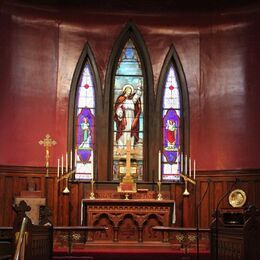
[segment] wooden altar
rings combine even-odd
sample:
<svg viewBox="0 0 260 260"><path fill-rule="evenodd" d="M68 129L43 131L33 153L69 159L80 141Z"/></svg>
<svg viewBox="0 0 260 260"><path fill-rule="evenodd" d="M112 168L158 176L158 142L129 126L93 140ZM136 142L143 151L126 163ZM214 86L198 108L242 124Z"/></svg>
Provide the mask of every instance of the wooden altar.
<svg viewBox="0 0 260 260"><path fill-rule="evenodd" d="M83 199L81 203L82 216L82 225L99 226L109 227L106 233L102 232L97 232L94 234L89 234L88 239L90 241L99 241L122 242L126 241L137 242L161 241L162 235L158 232L153 231L153 226L170 226L174 219L175 209L174 211L175 202L172 200L157 200L147 199L143 200L137 199L126 200L122 199L97 199L93 200L89 199Z"/></svg>

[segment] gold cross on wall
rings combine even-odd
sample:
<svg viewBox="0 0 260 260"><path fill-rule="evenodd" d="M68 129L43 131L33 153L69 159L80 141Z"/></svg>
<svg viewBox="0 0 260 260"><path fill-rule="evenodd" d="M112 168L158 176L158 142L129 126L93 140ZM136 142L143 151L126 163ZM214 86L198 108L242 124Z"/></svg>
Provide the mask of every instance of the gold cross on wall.
<svg viewBox="0 0 260 260"><path fill-rule="evenodd" d="M49 166L49 148L52 146L56 145L57 143L56 141L51 139L49 134L46 134L45 138L44 139L39 141L39 144L44 146L45 148L45 156L46 168L50 167Z"/></svg>

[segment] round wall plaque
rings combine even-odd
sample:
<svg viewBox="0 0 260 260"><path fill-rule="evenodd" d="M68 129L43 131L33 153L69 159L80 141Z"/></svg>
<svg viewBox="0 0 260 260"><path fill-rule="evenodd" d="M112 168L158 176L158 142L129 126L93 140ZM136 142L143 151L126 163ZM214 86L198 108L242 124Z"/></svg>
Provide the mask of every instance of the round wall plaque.
<svg viewBox="0 0 260 260"><path fill-rule="evenodd" d="M245 204L246 200L246 194L243 190L239 189L236 189L232 191L229 196L229 202L232 207L241 207Z"/></svg>

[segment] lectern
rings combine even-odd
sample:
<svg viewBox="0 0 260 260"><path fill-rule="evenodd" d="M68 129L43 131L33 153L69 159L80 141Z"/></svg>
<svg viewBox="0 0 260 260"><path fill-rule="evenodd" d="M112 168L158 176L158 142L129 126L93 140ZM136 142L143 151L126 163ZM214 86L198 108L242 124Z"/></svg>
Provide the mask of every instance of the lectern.
<svg viewBox="0 0 260 260"><path fill-rule="evenodd" d="M255 260L260 259L260 218L259 220L260 215L258 210L254 206L250 206L245 209L228 209L221 210L220 214L215 218L211 225L211 255L213 260L219 259L246 260Z"/></svg>

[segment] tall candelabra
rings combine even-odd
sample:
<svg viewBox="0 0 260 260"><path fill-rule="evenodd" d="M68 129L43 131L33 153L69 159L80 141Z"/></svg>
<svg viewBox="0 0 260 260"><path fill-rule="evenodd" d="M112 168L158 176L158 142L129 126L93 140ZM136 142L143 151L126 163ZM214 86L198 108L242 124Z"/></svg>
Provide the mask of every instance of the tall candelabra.
<svg viewBox="0 0 260 260"><path fill-rule="evenodd" d="M196 185L195 177L196 173L196 170L195 161L194 159L193 170L193 180L192 177L192 171L191 158L189 158L189 165L188 162L188 158L186 154L185 159L185 163L183 168L183 164L184 158L182 154L181 155L181 160L180 165L181 163L180 171L180 175L183 179L184 181L185 189L183 193L184 196L189 196L190 194L188 190L188 183L190 183L194 185Z"/></svg>

